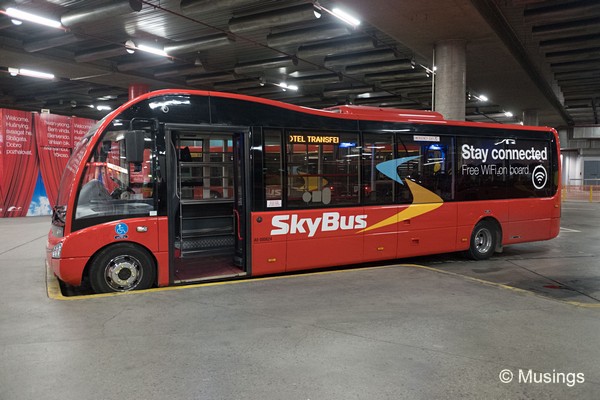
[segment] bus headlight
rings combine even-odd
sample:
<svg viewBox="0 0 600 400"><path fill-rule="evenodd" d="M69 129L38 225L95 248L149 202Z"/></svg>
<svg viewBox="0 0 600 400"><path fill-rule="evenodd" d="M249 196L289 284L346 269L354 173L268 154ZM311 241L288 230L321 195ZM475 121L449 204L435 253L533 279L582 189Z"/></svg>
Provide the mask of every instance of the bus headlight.
<svg viewBox="0 0 600 400"><path fill-rule="evenodd" d="M63 242L59 242L58 244L53 247L52 252L52 258L57 259L59 259L61 256Z"/></svg>

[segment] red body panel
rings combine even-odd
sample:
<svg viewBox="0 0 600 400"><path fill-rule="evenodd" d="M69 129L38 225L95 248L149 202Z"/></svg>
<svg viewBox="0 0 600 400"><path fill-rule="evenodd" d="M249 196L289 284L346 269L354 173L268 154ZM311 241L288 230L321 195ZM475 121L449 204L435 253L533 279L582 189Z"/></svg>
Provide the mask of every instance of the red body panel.
<svg viewBox="0 0 600 400"><path fill-rule="evenodd" d="M159 225L157 217L148 217L144 218L136 218L113 221L79 230L69 235L63 239L61 260L51 259L51 248L61 240L53 237L51 233L49 234L47 254L48 260L56 276L68 284L77 285L81 284L83 270L91 257L98 251L108 245L117 243L128 242L136 243L147 249L157 260L165 260L168 253L159 251ZM167 279L166 284L168 284L168 262L160 262L159 267L159 282L164 282L163 276L166 272ZM115 226L124 222L128 227L127 235L118 235L115 231ZM138 228L146 227L147 231L139 233Z"/></svg>

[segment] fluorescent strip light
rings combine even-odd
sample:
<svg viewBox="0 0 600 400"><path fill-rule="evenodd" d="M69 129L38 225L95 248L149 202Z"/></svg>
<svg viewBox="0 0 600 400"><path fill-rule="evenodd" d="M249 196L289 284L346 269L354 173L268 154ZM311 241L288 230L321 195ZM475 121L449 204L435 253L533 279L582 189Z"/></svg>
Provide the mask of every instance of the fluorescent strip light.
<svg viewBox="0 0 600 400"><path fill-rule="evenodd" d="M513 117L513 113L509 111L505 112L504 113L505 116L511 118L509 117Z"/></svg>
<svg viewBox="0 0 600 400"><path fill-rule="evenodd" d="M9 73L14 76L19 75L32 77L51 80L55 78L55 74L41 72L27 69L19 68L21 69L9 67L8 70Z"/></svg>
<svg viewBox="0 0 600 400"><path fill-rule="evenodd" d="M5 14L9 16L17 19L23 21L27 21L55 28L63 28L60 21L53 20L39 16L26 12L10 7L5 10Z"/></svg>
<svg viewBox="0 0 600 400"><path fill-rule="evenodd" d="M281 87L284 91L290 89L288 90L296 91L300 88L296 85L288 85L284 82L283 82L274 85Z"/></svg>
<svg viewBox="0 0 600 400"><path fill-rule="evenodd" d="M333 15L340 19L341 20L355 27L359 25L360 25L361 21L342 10L338 8L333 8L331 11Z"/></svg>
<svg viewBox="0 0 600 400"><path fill-rule="evenodd" d="M136 49L146 52L165 57L171 57L162 49L157 48L141 44L137 46L136 45Z"/></svg>

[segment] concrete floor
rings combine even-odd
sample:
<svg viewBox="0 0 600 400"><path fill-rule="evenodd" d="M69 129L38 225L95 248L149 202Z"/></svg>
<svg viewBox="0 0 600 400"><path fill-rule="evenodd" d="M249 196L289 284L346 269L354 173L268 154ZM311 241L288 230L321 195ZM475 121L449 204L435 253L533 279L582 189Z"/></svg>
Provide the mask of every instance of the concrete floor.
<svg viewBox="0 0 600 400"><path fill-rule="evenodd" d="M522 399L597 399L600 392L600 292L600 204L564 203L562 235L552 241L514 246L486 262L471 262L452 254L401 261L433 268L397 266L239 282L228 284L63 301L47 297L43 254L50 218L2 219L0 227L0 400L39 399L311 399ZM500 381L513 373L512 383Z"/></svg>

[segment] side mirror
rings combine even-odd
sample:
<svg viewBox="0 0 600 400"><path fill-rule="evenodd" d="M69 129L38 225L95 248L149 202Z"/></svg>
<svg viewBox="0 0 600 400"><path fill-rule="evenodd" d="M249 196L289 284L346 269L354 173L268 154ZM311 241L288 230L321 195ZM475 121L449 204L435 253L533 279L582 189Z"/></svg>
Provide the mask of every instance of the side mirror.
<svg viewBox="0 0 600 400"><path fill-rule="evenodd" d="M139 130L134 131L128 131L125 136L126 152L126 163L143 163L144 149L145 144L144 141L145 135L145 131Z"/></svg>

